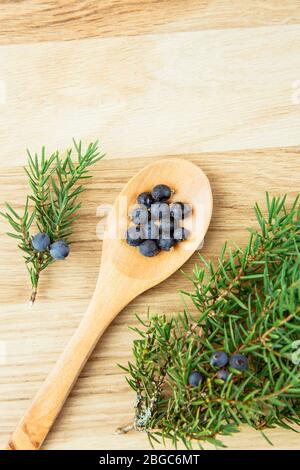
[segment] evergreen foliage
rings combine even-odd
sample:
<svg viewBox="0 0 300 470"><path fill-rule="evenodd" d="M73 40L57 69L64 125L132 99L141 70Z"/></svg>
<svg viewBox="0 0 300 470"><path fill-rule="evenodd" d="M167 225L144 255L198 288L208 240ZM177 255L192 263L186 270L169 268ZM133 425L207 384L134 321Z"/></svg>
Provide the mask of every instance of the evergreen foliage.
<svg viewBox="0 0 300 470"><path fill-rule="evenodd" d="M5 204L7 212L0 212L10 225L12 230L6 234L18 240L18 247L22 252L31 281L32 291L30 299L33 304L36 298L39 278L41 273L54 261L51 257L49 251L41 252L34 250L31 242L32 238L31 233L32 228L49 235L51 242L62 239L68 243L72 232L72 223L78 216L77 212L81 205L77 198L84 189L83 184L75 184L90 177L88 173L89 168L104 156L99 154L97 141L89 145L84 152L80 141L77 145L74 139L74 149L68 149L65 156L61 157L58 151L47 157L43 146L40 157L37 153L33 156L28 150L28 164L24 169L27 175L32 194L27 197L23 215L18 214L9 203ZM76 160L71 159L75 150Z"/></svg>
<svg viewBox="0 0 300 470"><path fill-rule="evenodd" d="M196 442L200 447L203 440L219 446L223 445L220 436L237 432L240 425L245 423L258 430L269 440L263 430L276 426L289 429L300 424L300 214L299 196L290 209L286 207L286 197L270 198L267 193L267 214L263 215L259 205L254 208L260 229L251 229L246 247L230 249L225 243L216 266L201 257L194 270L192 278L193 293L185 292L192 300L198 312L197 318L185 310L181 315L168 318L156 315L147 319L137 331L140 338L134 341L133 353L135 358L125 369L129 375L126 379L137 395L134 425L136 429L146 431L151 442L168 438L176 445L181 440L188 449ZM238 351L248 358L249 368L242 372L229 368L230 376L226 383L216 377L217 369L210 365L211 354L216 350L225 350L229 356ZM199 371L205 379L199 387L188 386L188 377L192 371Z"/></svg>

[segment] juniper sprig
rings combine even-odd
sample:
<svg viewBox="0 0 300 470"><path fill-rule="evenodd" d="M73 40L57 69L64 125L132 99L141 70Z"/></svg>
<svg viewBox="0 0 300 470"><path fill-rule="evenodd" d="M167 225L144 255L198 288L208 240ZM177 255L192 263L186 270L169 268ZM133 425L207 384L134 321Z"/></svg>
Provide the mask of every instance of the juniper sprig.
<svg viewBox="0 0 300 470"><path fill-rule="evenodd" d="M28 178L31 192L27 197L23 214L19 215L9 203L5 203L6 212L0 212L10 225L13 230L6 234L18 240L18 248L22 251L26 266L30 277L32 290L30 298L32 304L36 298L40 275L54 260L50 255L49 251L38 252L33 248L31 231L33 227L41 232L49 235L51 242L61 239L67 242L72 234L72 223L78 216L77 212L81 205L78 201L78 196L85 189L83 185L75 184L89 177L88 169L104 156L98 152L98 141L90 144L84 152L80 141L78 145L73 139L74 149L68 149L65 156L61 157L58 151L47 157L43 146L40 157L37 153L33 156L28 150L28 164L24 169ZM75 150L76 159L71 158Z"/></svg>
<svg viewBox="0 0 300 470"><path fill-rule="evenodd" d="M175 446L181 440L190 449L195 441L202 448L201 441L207 441L217 446L223 445L218 435L229 435L239 430L239 426L244 423L262 432L265 438L269 441L263 430L277 426L288 429L300 424L300 216L299 196L296 198L291 208L287 208L286 197L270 199L267 194L267 213L264 217L259 205L254 207L260 229L251 229L248 242L245 248L223 246L217 266L201 257L193 272L192 280L194 288L192 293L185 292L192 300L198 312L197 318L186 310L177 317L152 316L137 331L141 339L135 340L133 349L134 359L125 369L129 375L127 381L137 394L134 428L147 432L151 443L169 437ZM247 370L241 372L229 367L229 379L225 381L219 379L210 361L211 355L215 350L223 350L230 356L236 352L246 356L249 364ZM198 387L188 386L188 378L192 371L197 371L205 378Z"/></svg>

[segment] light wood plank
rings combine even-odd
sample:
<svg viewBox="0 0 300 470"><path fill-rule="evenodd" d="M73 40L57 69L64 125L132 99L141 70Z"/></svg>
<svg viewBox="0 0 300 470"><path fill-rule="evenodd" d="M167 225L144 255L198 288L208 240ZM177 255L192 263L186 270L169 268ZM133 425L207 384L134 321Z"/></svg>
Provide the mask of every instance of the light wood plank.
<svg viewBox="0 0 300 470"><path fill-rule="evenodd" d="M101 39L13 46L1 46L0 51L0 78L6 86L6 102L0 105L0 166L6 165L9 159L13 165L23 165L26 146L36 151L44 144L52 150L54 146L62 149L69 145L73 136L87 140L99 137L108 158L148 156L163 154L197 153L203 151L219 151L237 149L297 145L299 141L300 113L300 99L293 87L300 76L300 25L275 27L194 32L163 35Z"/></svg>
<svg viewBox="0 0 300 470"><path fill-rule="evenodd" d="M189 31L203 29L217 29L256 26L294 24L300 22L300 4L298 0L258 0L252 1L234 0L133 0L129 2L124 0L87 0L83 1L71 0L62 0L47 2L39 0L14 0L1 2L1 17L0 44L24 43L42 41L65 40L80 39L94 37L130 36L151 33L165 33L179 31Z"/></svg>
<svg viewBox="0 0 300 470"><path fill-rule="evenodd" d="M101 244L96 235L96 228L100 218L96 215L99 204L111 203L127 180L148 163L148 159L132 158L99 162L83 196L83 207L75 228L76 235L71 254L66 262L54 265L42 276L41 294L36 305L32 310L28 310L26 303L29 288L26 271L12 239L5 236L6 226L0 219L0 340L6 342L7 354L6 363L0 366L0 448L5 444L8 435L13 429L78 324L92 293L98 272ZM148 305L152 312L171 314L182 309L178 289L191 289L187 280L178 272L164 283L145 293L133 302L118 316L102 339L84 370L50 435L44 448L53 449L74 448L115 449L144 449L149 447L145 434L133 433L122 436L113 434L116 428L130 421L132 417L134 396L125 381L123 372L117 367L117 363L125 364L131 357L132 340L136 336L127 327L136 324L135 312L145 318ZM214 195L214 211L212 223L206 239L202 254L215 260L223 242L227 239L243 244L248 236L245 227L255 224L252 206L255 201L263 203L265 189L270 190L272 194L288 193L290 201L299 189L300 178L299 147L287 149L254 150L227 153L188 155L184 156L203 168L210 179ZM0 174L0 201L14 200L20 208L26 189L26 182L21 169L7 166ZM232 449L261 449L270 447L260 434L245 428L242 433L225 440ZM276 429L267 433L273 439L275 448L299 449L299 435L287 431ZM197 259L196 254L183 268L189 273Z"/></svg>

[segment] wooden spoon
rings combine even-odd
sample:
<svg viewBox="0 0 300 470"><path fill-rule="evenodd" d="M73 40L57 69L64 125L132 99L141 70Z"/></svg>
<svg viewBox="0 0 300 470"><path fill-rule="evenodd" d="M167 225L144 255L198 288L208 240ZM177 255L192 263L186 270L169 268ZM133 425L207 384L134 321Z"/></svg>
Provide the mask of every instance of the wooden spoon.
<svg viewBox="0 0 300 470"><path fill-rule="evenodd" d="M182 159L164 159L153 163L143 169L129 181L117 198L113 207L108 216L103 244L103 250L99 276L93 296L81 323L34 399L31 405L12 435L7 448L11 450L34 450L41 446L86 362L101 336L114 318L129 302L141 293L161 282L182 266L203 240L211 218L212 210L212 195L209 182L202 170L190 162ZM175 191L172 200L191 204L194 208L189 219L192 224L192 231L189 239L176 245L173 251L160 253L152 258L143 257L137 248L129 246L124 239L124 233L128 224L128 209L135 201L138 194L144 191L149 191L156 185L162 183L167 184ZM112 237L112 228L116 229L117 236Z"/></svg>

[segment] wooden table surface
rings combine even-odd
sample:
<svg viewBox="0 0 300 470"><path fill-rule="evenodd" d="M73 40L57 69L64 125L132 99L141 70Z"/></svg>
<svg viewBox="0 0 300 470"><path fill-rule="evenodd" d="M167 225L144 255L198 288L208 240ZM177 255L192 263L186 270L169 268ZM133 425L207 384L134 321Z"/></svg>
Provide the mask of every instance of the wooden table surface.
<svg viewBox="0 0 300 470"><path fill-rule="evenodd" d="M246 238L245 227L255 223L252 208L255 201L263 202L265 189L275 194L287 193L292 198L300 188L300 2L296 0L249 1L243 0L147 0L58 1L18 0L0 2L0 207L8 199L21 208L27 188L23 170L26 147L35 150L45 144L49 151L68 147L73 136L87 143L97 137L108 157L98 164L83 196L83 205L75 229L76 236L71 255L65 263L57 263L43 274L37 303L31 311L27 307L29 285L24 265L13 240L5 236L6 224L0 220L0 345L2 352L0 367L0 444L1 448L77 326L92 294L98 271L102 245L96 233L100 223L99 208L102 204L111 203L126 181L151 160L173 155L189 159L203 168L211 180L215 205L212 223L202 253L214 260L226 238L242 244ZM149 445L145 434L135 432L120 436L114 433L116 428L132 420L134 397L116 363L126 364L131 357L133 333L127 328L136 324L134 312L144 317L149 306L152 312L172 314L181 310L182 305L178 290L191 287L179 272L162 284L139 297L118 316L100 341L44 445L44 449L147 449ZM230 449L261 449L270 447L259 433L245 428L239 434L225 440ZM275 448L300 449L299 434L278 429L267 432ZM183 268L189 273L197 258L196 254Z"/></svg>

